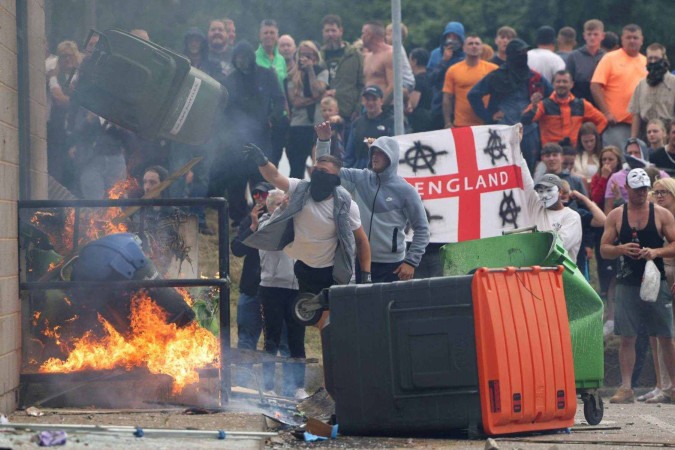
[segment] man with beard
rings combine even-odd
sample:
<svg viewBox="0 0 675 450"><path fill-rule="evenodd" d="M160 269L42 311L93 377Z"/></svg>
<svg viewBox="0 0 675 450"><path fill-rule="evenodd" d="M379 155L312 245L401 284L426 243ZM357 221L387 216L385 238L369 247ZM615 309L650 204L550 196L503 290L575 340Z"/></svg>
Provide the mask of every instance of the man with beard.
<svg viewBox="0 0 675 450"><path fill-rule="evenodd" d="M265 226L245 240L245 244L261 250L274 251L283 250L291 257L297 260L294 267L300 292L310 292L316 294L334 284L348 284L354 271L354 257L358 257L361 272L359 276L362 283L370 283L371 278L370 247L360 219L359 209L347 190L340 186L341 161L331 155L324 155L318 158L314 166L310 182L289 177L282 174L269 161L262 150L253 144L249 144L243 149L247 159L255 163L265 180L289 194L288 205L281 214L274 215Z"/></svg>
<svg viewBox="0 0 675 450"><path fill-rule="evenodd" d="M210 21L207 33L208 51L206 60L202 65L201 70L202 70L217 80L222 83L225 77L233 70L232 63L232 47L229 43L225 22L231 20L226 18L224 19L214 19Z"/></svg>
<svg viewBox="0 0 675 450"><path fill-rule="evenodd" d="M468 100L477 116L481 118L485 124L502 124L513 125L520 122L522 112L531 101L548 97L552 92L552 85L539 74L528 67L528 51L529 47L522 39L516 38L508 43L506 50L506 62L496 70L488 74L471 89L468 94ZM532 171L539 158L540 141L537 124L532 123L524 126L521 148L528 165ZM487 95L491 95L486 108L483 102L483 98Z"/></svg>
<svg viewBox="0 0 675 450"><path fill-rule="evenodd" d="M322 20L323 45L321 49L321 54L329 72L329 88L325 94L336 98L339 109L339 113L345 124L344 129L349 130L351 122L358 116L360 105L360 94L364 87L363 57L360 52L347 43L343 41L343 30L341 18L336 15L327 15ZM349 136L344 136L345 141Z"/></svg>
<svg viewBox="0 0 675 450"><path fill-rule="evenodd" d="M613 145L620 149L631 134L632 115L628 109L631 97L640 80L646 76L646 57L639 53L643 43L642 29L636 25L626 25L623 29L621 39L622 47L605 55L598 64L591 80L591 91L598 109L604 113L608 121L608 126L602 136L604 146Z"/></svg>
<svg viewBox="0 0 675 450"><path fill-rule="evenodd" d="M242 158L240 150L245 143L251 142L269 150L271 146L271 137L270 124L282 117L285 110L285 99L274 72L256 65L254 49L247 41L241 41L234 48L232 54L233 72L222 82L229 94L228 102L225 108L223 120L219 129L220 139L211 173L210 194L221 197L224 191L228 192L229 209L233 225L237 225L247 214L246 200L244 195L247 179L254 183L261 180L254 167Z"/></svg>
<svg viewBox="0 0 675 450"><path fill-rule="evenodd" d="M403 178L397 175L400 154L399 143L392 137L385 136L377 138L368 149L368 167L361 169L342 168L339 173L340 179L350 191L354 191L354 196L363 220L371 249L371 269L373 282L387 282L412 279L429 241L429 226L425 210L419 193ZM329 122L324 122L316 127L318 139L316 151L317 156L328 155L330 151L331 128ZM410 247L406 251L405 234L408 225L412 228L413 235ZM356 282L360 282L360 271L356 270Z"/></svg>
<svg viewBox="0 0 675 450"><path fill-rule="evenodd" d="M666 49L662 44L652 43L646 50L648 76L638 83L629 103L629 111L633 116L631 128L631 137L638 137L646 135L643 127L649 120L658 118L667 123L675 118L675 76L670 71L669 61L666 54Z"/></svg>

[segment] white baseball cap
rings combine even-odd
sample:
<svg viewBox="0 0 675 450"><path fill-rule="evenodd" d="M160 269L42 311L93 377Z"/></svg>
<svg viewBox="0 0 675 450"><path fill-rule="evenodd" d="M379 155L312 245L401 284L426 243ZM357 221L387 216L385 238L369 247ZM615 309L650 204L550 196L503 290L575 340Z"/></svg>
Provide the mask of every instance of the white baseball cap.
<svg viewBox="0 0 675 450"><path fill-rule="evenodd" d="M633 189L637 189L645 187L651 187L651 183L648 175L644 169L640 168L635 168L630 171L627 176L627 185Z"/></svg>

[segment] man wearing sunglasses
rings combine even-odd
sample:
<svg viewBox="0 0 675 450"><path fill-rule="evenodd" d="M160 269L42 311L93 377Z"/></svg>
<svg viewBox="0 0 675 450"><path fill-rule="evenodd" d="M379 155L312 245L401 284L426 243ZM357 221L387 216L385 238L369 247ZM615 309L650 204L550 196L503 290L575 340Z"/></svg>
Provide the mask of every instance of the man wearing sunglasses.
<svg viewBox="0 0 675 450"><path fill-rule="evenodd" d="M244 240L256 231L258 226L258 220L266 211L266 201L269 192L275 187L265 181L254 186L251 192L254 203L249 215L242 219L239 227L237 236L231 242L232 255L244 258L239 288L239 297L237 305L237 316L238 348L255 350L262 330L261 305L257 293L260 282L260 260L258 250L244 244Z"/></svg>

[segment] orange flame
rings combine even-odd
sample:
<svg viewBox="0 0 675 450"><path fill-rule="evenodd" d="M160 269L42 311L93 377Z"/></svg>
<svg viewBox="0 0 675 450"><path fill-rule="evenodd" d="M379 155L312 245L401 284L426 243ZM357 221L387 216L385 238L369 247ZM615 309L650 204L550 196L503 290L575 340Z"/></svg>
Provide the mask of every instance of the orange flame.
<svg viewBox="0 0 675 450"><path fill-rule="evenodd" d="M128 232L128 226L125 222L117 223L113 220L121 214L121 209L116 207L87 209L81 212L80 219L84 224L80 222L80 234L78 238L78 247L82 246L89 242L110 234ZM65 255L73 251L73 241L75 218L75 212L73 208L68 208L63 219L57 220L57 215L49 212L38 211L30 220L32 224L45 233L57 253ZM119 199L129 191L139 188L135 178L130 177L117 183L107 192L107 199ZM49 269L56 267L50 265Z"/></svg>
<svg viewBox="0 0 675 450"><path fill-rule="evenodd" d="M175 287L174 289L181 295L183 299L189 306L193 306L194 302L194 301L187 289L183 287Z"/></svg>
<svg viewBox="0 0 675 450"><path fill-rule="evenodd" d="M195 322L178 329L175 324L166 324L166 313L142 290L132 298L131 329L130 336L124 337L99 315L98 319L104 327L106 335L101 338L95 337L91 332L87 332L80 338L73 341L72 350L65 361L55 358L49 359L40 366L39 372L71 372L83 370L105 370L122 367L129 370L135 367L146 367L151 373L170 375L173 379L172 394L179 394L185 386L200 381L197 369L209 366L219 366L219 346L215 336Z"/></svg>

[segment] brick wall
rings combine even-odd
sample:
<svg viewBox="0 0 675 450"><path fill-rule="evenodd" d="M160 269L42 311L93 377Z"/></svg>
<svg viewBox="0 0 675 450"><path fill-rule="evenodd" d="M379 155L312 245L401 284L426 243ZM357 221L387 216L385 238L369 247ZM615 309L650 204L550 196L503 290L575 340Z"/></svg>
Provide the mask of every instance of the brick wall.
<svg viewBox="0 0 675 450"><path fill-rule="evenodd" d="M18 287L17 202L19 193L18 94L16 20L16 0L0 0L0 256L0 343L0 413L8 413L16 409L21 359L21 313ZM47 198L46 155L46 96L44 78L45 39L44 34L44 9L42 0L28 0L28 6L30 75L31 141L31 189L33 198Z"/></svg>

